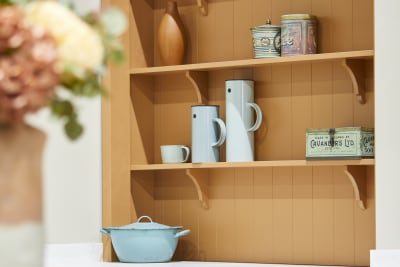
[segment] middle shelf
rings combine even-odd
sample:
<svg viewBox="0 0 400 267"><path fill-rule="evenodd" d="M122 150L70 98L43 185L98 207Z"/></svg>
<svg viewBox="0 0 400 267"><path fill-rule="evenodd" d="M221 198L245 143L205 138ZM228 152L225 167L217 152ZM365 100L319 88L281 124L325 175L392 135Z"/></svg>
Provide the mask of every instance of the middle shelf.
<svg viewBox="0 0 400 267"><path fill-rule="evenodd" d="M204 163L189 163L167 164L131 164L131 171L158 170L190 169L201 169L224 168L245 168L268 167L296 167L319 166L358 166L375 165L375 159L348 159L346 160L285 160L263 161L239 162L226 162Z"/></svg>

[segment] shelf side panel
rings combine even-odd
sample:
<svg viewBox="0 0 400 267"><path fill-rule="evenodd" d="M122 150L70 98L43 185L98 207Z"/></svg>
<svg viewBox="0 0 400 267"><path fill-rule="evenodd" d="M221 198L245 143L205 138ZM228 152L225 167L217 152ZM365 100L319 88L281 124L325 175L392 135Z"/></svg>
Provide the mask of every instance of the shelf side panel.
<svg viewBox="0 0 400 267"><path fill-rule="evenodd" d="M135 208L132 202L132 198L129 190L130 186L130 129L129 125L130 121L129 80L129 71L130 67L127 61L120 65L110 65L107 75L103 81L103 85L108 91L102 99L102 226L107 227L127 224L131 222L131 218L136 216ZM103 257L104 261L110 261L117 260L112 248L110 237L103 237ZM103 5L112 4L127 12L127 17L132 18L129 0L107 0L102 3ZM129 46L130 32L127 32L122 36L121 41L124 46L127 57L131 56L128 48Z"/></svg>
<svg viewBox="0 0 400 267"><path fill-rule="evenodd" d="M132 16L129 17L129 28L130 38L128 43L124 44L127 49L130 49L130 53L129 62L131 67L144 67L153 66L154 60L154 53L153 49L155 41L153 33L150 29L154 28L154 21L153 8L152 1L140 0L130 0L130 8L126 7L122 10L128 10L131 12ZM116 2L116 0L111 1Z"/></svg>

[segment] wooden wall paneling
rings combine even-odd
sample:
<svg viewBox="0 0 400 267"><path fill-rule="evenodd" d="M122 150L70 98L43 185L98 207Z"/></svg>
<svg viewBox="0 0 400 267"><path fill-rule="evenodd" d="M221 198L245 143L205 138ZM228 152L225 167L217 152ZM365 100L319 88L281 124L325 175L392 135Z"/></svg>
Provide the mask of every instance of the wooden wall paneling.
<svg viewBox="0 0 400 267"><path fill-rule="evenodd" d="M215 57L212 59L215 61L219 61L230 60L234 59L234 48L236 44L235 41L235 18L234 5L235 1L231 0L232 1L218 1L214 2L214 5L216 16L214 28L215 28L215 32L213 43L212 51L210 51ZM207 41L210 42L209 38Z"/></svg>
<svg viewBox="0 0 400 267"><path fill-rule="evenodd" d="M250 28L253 27L252 22L252 8L251 1L247 0L236 0L232 3L234 3L234 12L233 10L234 17L232 22L231 22L234 27L234 31L233 46L234 51L233 58L236 59L246 59L253 58L252 41L252 36Z"/></svg>
<svg viewBox="0 0 400 267"><path fill-rule="evenodd" d="M254 252L253 260L257 262L273 262L273 168L255 168L254 171L254 217L254 231L256 235L253 248Z"/></svg>
<svg viewBox="0 0 400 267"><path fill-rule="evenodd" d="M372 76L374 71L373 67L373 63L371 60L366 66L366 76L367 74L366 81L366 103L361 105L354 99L355 103L354 104L354 123L361 126L368 127L374 127L374 114L375 110L374 103L375 105L374 96L374 85Z"/></svg>
<svg viewBox="0 0 400 267"><path fill-rule="evenodd" d="M332 167L313 167L313 263L315 264L328 265L334 263L334 194L333 175Z"/></svg>
<svg viewBox="0 0 400 267"><path fill-rule="evenodd" d="M272 12L271 21L272 21L274 25L280 25L281 23L281 17L283 14L287 14L291 13L291 7L292 1L290 0L271 0L271 6Z"/></svg>
<svg viewBox="0 0 400 267"><path fill-rule="evenodd" d="M180 213L179 224L175 226L182 226L183 230L188 229L192 230L189 235L179 238L178 246L176 250L176 254L175 258L179 260L195 260L197 256L198 248L198 213L199 209L202 209L201 204L197 197L197 192L191 181L186 177L182 177L180 185L180 195L179 199L181 200L180 207ZM183 169L180 173L184 173Z"/></svg>
<svg viewBox="0 0 400 267"><path fill-rule="evenodd" d="M162 202L162 213L157 215L162 216L157 218L157 222L171 226L181 226L182 210L181 208L183 184L185 184L186 179L185 175L183 171L173 170L166 171L158 171L156 174L154 195L155 195L156 202ZM180 258L183 251L177 251L177 252L173 259Z"/></svg>
<svg viewBox="0 0 400 267"><path fill-rule="evenodd" d="M189 235L184 237L180 240L180 250L182 251L180 260L191 261L199 260L198 256L199 238L199 217L198 213L201 208L198 199L187 199L181 203L182 207L182 220L181 224L183 227L183 229L190 229L191 231ZM193 194L197 193L189 188L190 187L194 189L194 186L191 184L190 186L184 188ZM186 191L184 194L188 194Z"/></svg>
<svg viewBox="0 0 400 267"><path fill-rule="evenodd" d="M199 209L199 218L198 241L198 260L203 261L218 261L219 257L217 253L217 223L216 223L218 216L218 210L213 208L214 206L214 199L209 199L209 209Z"/></svg>
<svg viewBox="0 0 400 267"><path fill-rule="evenodd" d="M340 166L341 167L333 167L334 193L334 262L332 263L339 265L354 265L355 261L354 256L355 243L354 238L354 210L356 207L354 204L355 200L354 199L353 189L349 181L344 172L344 167Z"/></svg>
<svg viewBox="0 0 400 267"><path fill-rule="evenodd" d="M343 67L340 63L333 63L332 66L333 90L333 127L344 127L353 125L353 110L352 105L354 96L352 84L349 76ZM352 24L352 1L344 0L336 0L332 2L331 26L332 46L333 51L348 51L352 49L352 38L353 30L351 26Z"/></svg>
<svg viewBox="0 0 400 267"><path fill-rule="evenodd" d="M154 188L155 173L151 171L136 171L131 173L131 188L132 198L135 205L137 216L138 217L145 215L149 216L155 219L155 209L154 192ZM131 222L136 221L137 218L131 218Z"/></svg>
<svg viewBox="0 0 400 267"><path fill-rule="evenodd" d="M251 27L261 26L266 24L268 18L272 18L272 13L271 4L272 0L252 0L252 18ZM280 21L272 21L273 26L274 25L280 25ZM251 30L250 33L251 35Z"/></svg>
<svg viewBox="0 0 400 267"><path fill-rule="evenodd" d="M289 159L291 155L292 147L290 134L292 129L291 128L292 123L291 118L292 113L291 110L291 65L285 65L283 66L277 66L272 68L271 73L271 82L267 90L265 105L263 100L259 102L263 104L262 108L265 119L268 126L267 133L265 138L266 142L265 145L267 149L267 158L263 160Z"/></svg>
<svg viewBox="0 0 400 267"><path fill-rule="evenodd" d="M292 168L273 168L273 231L272 235L273 243L273 262L280 263L293 263L293 198L293 185Z"/></svg>
<svg viewBox="0 0 400 267"><path fill-rule="evenodd" d="M345 0L335 0L331 2L332 8L330 22L331 27L330 29L330 33L332 37L331 43L333 51L348 51L352 49L353 45L352 41L353 31L352 22L353 16L353 1Z"/></svg>
<svg viewBox="0 0 400 267"><path fill-rule="evenodd" d="M139 0L108 0L104 3L110 2L114 5L118 2L124 1L127 4L121 9L129 13L129 29L130 37L129 42L124 43L125 48L130 50L130 55L129 59L130 67L140 67L153 66L155 57L154 56L154 37L153 32L148 30L153 28L158 24L153 21L153 8L151 1Z"/></svg>
<svg viewBox="0 0 400 267"><path fill-rule="evenodd" d="M292 0L291 3L291 13L296 14L312 14L312 0Z"/></svg>
<svg viewBox="0 0 400 267"><path fill-rule="evenodd" d="M249 168L237 168L234 173L235 181L234 187L235 191L234 193L235 201L235 214L234 221L236 232L235 236L236 246L236 256L239 261L247 262L252 260L254 243L256 237L253 226L254 222L257 218L253 206L254 185L253 178L253 169Z"/></svg>
<svg viewBox="0 0 400 267"><path fill-rule="evenodd" d="M155 180L154 199L157 201L162 201L162 212L161 217L158 218L160 223L174 226L180 225L181 221L181 211L182 185L187 178L186 177L184 172L180 170L170 170L166 171L157 171L156 174Z"/></svg>
<svg viewBox="0 0 400 267"><path fill-rule="evenodd" d="M293 168L293 262L297 264L308 264L313 263L313 191L312 167L302 167L300 168Z"/></svg>
<svg viewBox="0 0 400 267"><path fill-rule="evenodd" d="M197 54L199 63L204 62L210 62L214 61L218 58L217 53L215 48L218 44L216 41L218 33L216 25L217 21L217 17L218 15L216 6L215 2L209 1L208 10L208 16L198 16L197 41L198 41L197 46Z"/></svg>
<svg viewBox="0 0 400 267"><path fill-rule="evenodd" d="M318 22L318 37L317 39L318 53L323 53L334 52L332 45L332 39L336 37L333 37L331 31L332 27L330 18L332 11L332 0L312 0L312 13L317 16Z"/></svg>
<svg viewBox="0 0 400 267"><path fill-rule="evenodd" d="M333 104L333 115L332 122L334 127L348 127L354 125L354 109L355 101L356 97L353 91L353 87L348 75L340 63L332 63L333 74L332 72L333 80Z"/></svg>
<svg viewBox="0 0 400 267"><path fill-rule="evenodd" d="M312 71L311 64L292 64L292 76L291 101L292 105L291 109L292 117L292 129L291 136L292 150L291 159L304 159L306 153L305 134L307 128L311 127L312 123L311 87L311 79Z"/></svg>
<svg viewBox="0 0 400 267"><path fill-rule="evenodd" d="M355 202L355 238L355 264L359 266L369 266L369 255L370 250L375 249L375 235L376 235L375 231L376 227L375 222L375 177L375 168L372 166L366 168L367 178L367 210L362 210L357 208L357 204Z"/></svg>
<svg viewBox="0 0 400 267"><path fill-rule="evenodd" d="M355 98L354 101L354 124L357 125L367 127L374 127L374 103L373 99L374 97L374 93L372 92L366 94L368 101L364 104L363 105L359 104L357 100Z"/></svg>
<svg viewBox="0 0 400 267"><path fill-rule="evenodd" d="M374 0L353 0L353 50L374 49Z"/></svg>
<svg viewBox="0 0 400 267"><path fill-rule="evenodd" d="M256 100L258 104L262 110L263 117L262 122L259 129L255 133L255 144L257 144L255 147L255 159L260 161L269 159L271 154L269 147L268 147L271 141L268 135L270 124L268 118L270 117L269 108L271 80L271 67L265 67L261 68L254 68L254 77L256 89L255 94Z"/></svg>
<svg viewBox="0 0 400 267"><path fill-rule="evenodd" d="M130 77L131 84L130 97L131 103L130 108L131 112L130 127L130 141L131 139L130 157L131 163L154 163L154 138L159 132L155 131L154 120L156 110L153 105L154 103L155 97L152 89L154 85L153 79L149 77Z"/></svg>
<svg viewBox="0 0 400 267"><path fill-rule="evenodd" d="M212 208L215 212L216 216L216 254L219 261L233 262L237 260L236 235L238 231L235 224L235 213L236 215L235 206L235 169L214 169L210 171L210 178L209 182L210 186L210 198L212 198Z"/></svg>
<svg viewBox="0 0 400 267"><path fill-rule="evenodd" d="M332 77L332 63L313 63L312 66L312 127L323 128L327 128L332 127L333 119L333 114Z"/></svg>
<svg viewBox="0 0 400 267"><path fill-rule="evenodd" d="M191 141L191 106L195 101L195 92L191 88L189 82L181 75L172 75L170 76L163 76L157 77L156 83L157 87L156 92L155 107L157 111L155 121L155 127L157 135L154 148L155 162L161 163L160 145L175 144L179 144L190 145Z"/></svg>
<svg viewBox="0 0 400 267"><path fill-rule="evenodd" d="M151 66L160 66L161 62L158 44L158 31L161 20L163 15L164 15L167 1L161 0L153 0L153 12L152 16L153 24L153 33L152 31L153 37L153 42L151 46L153 50L153 62ZM178 11L181 15L179 3L178 6ZM152 28L147 28L147 32L148 30Z"/></svg>

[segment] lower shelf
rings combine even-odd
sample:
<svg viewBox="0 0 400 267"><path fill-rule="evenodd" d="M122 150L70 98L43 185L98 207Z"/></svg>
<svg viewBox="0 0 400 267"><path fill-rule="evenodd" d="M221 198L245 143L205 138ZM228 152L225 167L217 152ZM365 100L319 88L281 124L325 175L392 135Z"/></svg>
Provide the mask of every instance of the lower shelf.
<svg viewBox="0 0 400 267"><path fill-rule="evenodd" d="M315 160L311 161L303 160L262 161L244 162L227 162L205 163L190 163L168 164L133 164L131 167L131 171L146 171L169 170L185 170L188 177L193 183L196 189L199 201L200 201L203 208L208 209L208 169L221 168L235 168L282 167L302 167L325 166L345 166L344 172L352 184L354 195L360 209L365 210L366 208L366 167L375 165L375 159L358 159L356 160Z"/></svg>

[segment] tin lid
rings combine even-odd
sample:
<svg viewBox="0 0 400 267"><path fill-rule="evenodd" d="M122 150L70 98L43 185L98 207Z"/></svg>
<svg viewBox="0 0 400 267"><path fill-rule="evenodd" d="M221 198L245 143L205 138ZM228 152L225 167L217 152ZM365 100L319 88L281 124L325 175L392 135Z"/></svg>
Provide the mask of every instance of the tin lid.
<svg viewBox="0 0 400 267"><path fill-rule="evenodd" d="M251 28L251 30L263 30L263 31L271 29L278 29L278 31L281 27L276 25L272 25L271 23L271 19L269 17L266 22L266 24L258 26Z"/></svg>
<svg viewBox="0 0 400 267"><path fill-rule="evenodd" d="M314 15L310 14L284 14L286 15L282 15L281 18L283 20L315 20L318 18Z"/></svg>

